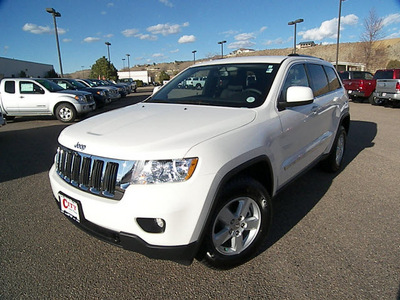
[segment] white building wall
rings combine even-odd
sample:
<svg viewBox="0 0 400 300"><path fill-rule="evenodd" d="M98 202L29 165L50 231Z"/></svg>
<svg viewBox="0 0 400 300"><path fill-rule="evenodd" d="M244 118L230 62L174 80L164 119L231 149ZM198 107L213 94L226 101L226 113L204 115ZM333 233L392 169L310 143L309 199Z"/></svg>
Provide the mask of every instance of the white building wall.
<svg viewBox="0 0 400 300"><path fill-rule="evenodd" d="M19 60L0 57L0 79L6 77L19 77L19 75L23 70L27 77L45 77L48 72L54 69L53 65L38 63Z"/></svg>
<svg viewBox="0 0 400 300"><path fill-rule="evenodd" d="M118 78L120 79L129 78L129 74L133 80L141 80L145 83L148 84L151 82L151 78L148 71L119 71L118 74Z"/></svg>

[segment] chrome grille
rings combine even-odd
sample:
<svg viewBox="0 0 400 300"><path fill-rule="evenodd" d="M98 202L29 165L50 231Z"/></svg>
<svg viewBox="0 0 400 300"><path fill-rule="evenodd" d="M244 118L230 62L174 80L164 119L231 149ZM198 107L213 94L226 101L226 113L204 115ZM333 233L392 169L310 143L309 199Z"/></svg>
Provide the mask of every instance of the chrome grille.
<svg viewBox="0 0 400 300"><path fill-rule="evenodd" d="M112 160L106 158L89 155L82 153L60 146L57 150L55 161L57 174L66 182L75 187L86 192L111 199L120 200L124 193L125 189L129 184L129 175L134 165L133 161Z"/></svg>

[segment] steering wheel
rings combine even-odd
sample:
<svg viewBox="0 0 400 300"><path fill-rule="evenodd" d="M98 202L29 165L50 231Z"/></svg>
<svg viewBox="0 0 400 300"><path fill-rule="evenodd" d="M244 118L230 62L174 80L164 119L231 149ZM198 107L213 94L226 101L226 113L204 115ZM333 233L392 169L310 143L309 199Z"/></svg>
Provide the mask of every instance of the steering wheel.
<svg viewBox="0 0 400 300"><path fill-rule="evenodd" d="M257 94L262 95L262 92L256 89L252 88L248 88L248 89L243 90L243 92L252 92Z"/></svg>

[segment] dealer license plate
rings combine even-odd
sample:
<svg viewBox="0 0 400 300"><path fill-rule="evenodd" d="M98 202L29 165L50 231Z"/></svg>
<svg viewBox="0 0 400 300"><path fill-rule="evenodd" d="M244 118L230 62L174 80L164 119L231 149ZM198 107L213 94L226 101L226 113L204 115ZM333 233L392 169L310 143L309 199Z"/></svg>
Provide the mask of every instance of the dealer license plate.
<svg viewBox="0 0 400 300"><path fill-rule="evenodd" d="M77 202L64 195L60 194L59 195L59 196L61 211L63 213L74 220L78 222L80 222L80 218L78 204Z"/></svg>

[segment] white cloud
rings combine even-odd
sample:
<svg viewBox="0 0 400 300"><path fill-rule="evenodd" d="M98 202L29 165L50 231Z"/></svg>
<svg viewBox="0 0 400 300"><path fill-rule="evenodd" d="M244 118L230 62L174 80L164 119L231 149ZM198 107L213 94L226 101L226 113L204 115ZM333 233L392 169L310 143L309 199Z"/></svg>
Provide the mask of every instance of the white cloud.
<svg viewBox="0 0 400 300"><path fill-rule="evenodd" d="M264 32L267 28L268 27L264 26L260 28L259 31L260 33Z"/></svg>
<svg viewBox="0 0 400 300"><path fill-rule="evenodd" d="M238 34L238 31L233 30L229 30L221 33L224 35L227 36L232 36Z"/></svg>
<svg viewBox="0 0 400 300"><path fill-rule="evenodd" d="M158 37L154 35L144 34L138 33L140 34L133 35L136 37L142 40L145 40L154 41L158 39Z"/></svg>
<svg viewBox="0 0 400 300"><path fill-rule="evenodd" d="M177 53L181 50L178 49L174 49L176 50L171 50L170 53Z"/></svg>
<svg viewBox="0 0 400 300"><path fill-rule="evenodd" d="M400 37L400 31L396 31L398 32L394 32L389 35L386 37L387 39L398 38Z"/></svg>
<svg viewBox="0 0 400 300"><path fill-rule="evenodd" d="M110 38L114 36L114 34L107 34L103 36L106 38Z"/></svg>
<svg viewBox="0 0 400 300"><path fill-rule="evenodd" d="M121 32L125 37L129 37L134 36L138 33L138 30L133 28L131 29L126 29Z"/></svg>
<svg viewBox="0 0 400 300"><path fill-rule="evenodd" d="M109 2L108 4L107 2L107 7L113 7L114 5L114 3L113 2Z"/></svg>
<svg viewBox="0 0 400 300"><path fill-rule="evenodd" d="M391 14L387 16L384 18L383 19L383 25L386 26L390 25L391 24L400 23L400 13L394 13L396 14Z"/></svg>
<svg viewBox="0 0 400 300"><path fill-rule="evenodd" d="M256 38L255 34L253 33L240 33L242 34L238 34L234 37L235 41L235 42L229 44L228 47L230 49L246 48L250 48L254 46L256 43L255 44L252 40Z"/></svg>
<svg viewBox="0 0 400 300"><path fill-rule="evenodd" d="M193 35L183 35L183 36L179 38L178 43L183 44L188 43L192 43L196 41L196 37Z"/></svg>
<svg viewBox="0 0 400 300"><path fill-rule="evenodd" d="M61 41L68 43L66 42L70 42L73 40L71 39L65 38Z"/></svg>
<svg viewBox="0 0 400 300"><path fill-rule="evenodd" d="M247 41L253 39L255 39L255 35L252 33L241 33L243 34L239 34L234 37L236 41Z"/></svg>
<svg viewBox="0 0 400 300"><path fill-rule="evenodd" d="M24 32L25 31L35 34L51 33L52 31L49 26L41 26L34 24L30 23L26 23L22 28Z"/></svg>
<svg viewBox="0 0 400 300"><path fill-rule="evenodd" d="M228 45L228 48L231 49L249 48L253 47L255 44L254 42L247 40L248 41L245 40L241 41L234 42Z"/></svg>
<svg viewBox="0 0 400 300"><path fill-rule="evenodd" d="M173 7L173 4L168 0L160 0L158 1L164 4L164 5L169 7Z"/></svg>
<svg viewBox="0 0 400 300"><path fill-rule="evenodd" d="M96 42L100 40L100 38L94 37L86 37L83 41L83 42L88 43Z"/></svg>
<svg viewBox="0 0 400 300"><path fill-rule="evenodd" d="M26 31L35 34L50 34L54 33L54 29L53 29L48 26L42 26L30 23L26 23L22 28L23 31ZM62 28L57 27L58 34L61 35L66 33L66 30Z"/></svg>
<svg viewBox="0 0 400 300"><path fill-rule="evenodd" d="M293 41L293 37L291 37L285 40L281 38L278 38L273 40L269 40L264 43L264 45L268 45L266 46L273 45L279 45L284 44L291 41L292 39Z"/></svg>
<svg viewBox="0 0 400 300"><path fill-rule="evenodd" d="M161 34L164 36L170 35L172 34L176 34L180 32L181 32L182 28L185 27L189 26L189 22L185 22L185 23L181 25L177 24L158 24L147 28L147 31L154 35L157 34Z"/></svg>
<svg viewBox="0 0 400 300"><path fill-rule="evenodd" d="M333 18L333 19L322 22L319 28L315 28L297 33L305 40L318 40L316 41L322 40L326 38L336 38L337 36L338 18ZM346 16L341 17L341 30L343 30L342 25L347 25L352 26L358 24L358 18L355 14L351 14Z"/></svg>

